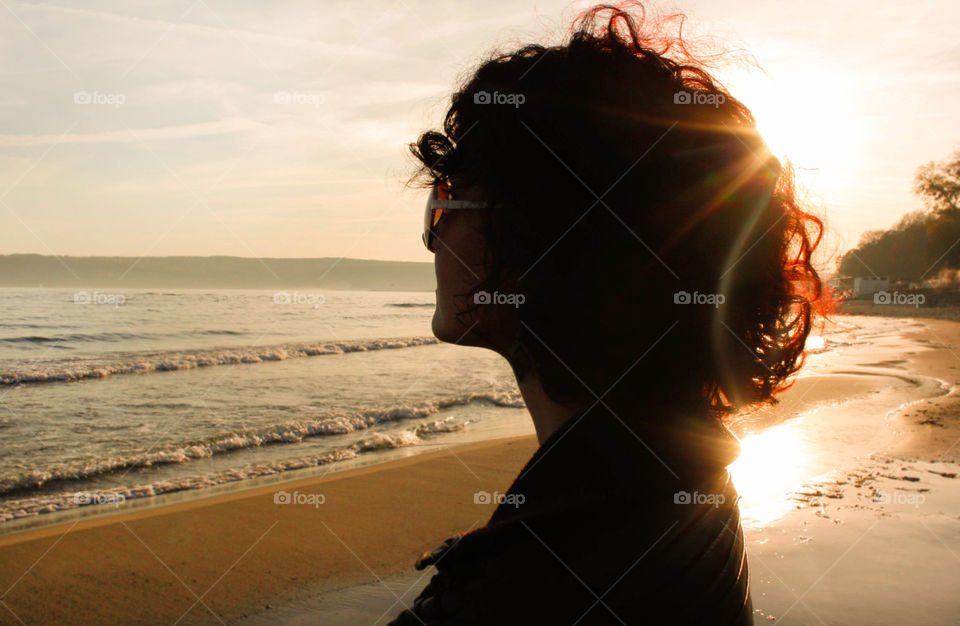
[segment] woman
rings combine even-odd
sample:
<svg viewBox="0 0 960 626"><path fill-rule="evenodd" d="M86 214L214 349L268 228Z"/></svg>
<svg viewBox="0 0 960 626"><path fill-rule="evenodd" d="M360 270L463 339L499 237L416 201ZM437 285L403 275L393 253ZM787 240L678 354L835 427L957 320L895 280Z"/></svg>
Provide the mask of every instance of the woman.
<svg viewBox="0 0 960 626"><path fill-rule="evenodd" d="M820 238L821 224L796 205L790 170L769 154L749 111L700 67L681 42L621 8L599 5L580 18L566 44L554 47L530 45L484 62L453 97L442 131L427 131L411 146L431 191L424 240L434 253L438 288L433 330L441 341L493 349L510 361L541 445L514 482L506 498L483 528L451 538L415 564L419 570L433 564L438 571L414 603L393 624L752 624L748 571L735 490L725 467L739 455L739 442L722 424L723 417L748 404L769 401L798 368L821 286L809 259Z"/></svg>

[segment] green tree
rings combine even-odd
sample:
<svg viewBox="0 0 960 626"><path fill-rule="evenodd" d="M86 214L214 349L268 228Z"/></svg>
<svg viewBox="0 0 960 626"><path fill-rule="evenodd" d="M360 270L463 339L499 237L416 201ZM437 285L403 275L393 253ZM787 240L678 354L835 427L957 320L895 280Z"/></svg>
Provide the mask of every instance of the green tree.
<svg viewBox="0 0 960 626"><path fill-rule="evenodd" d="M915 177L914 192L921 197L932 213L948 214L952 217L956 217L960 208L960 149L956 149L951 156L941 162L932 161L920 167L917 172Z"/></svg>
<svg viewBox="0 0 960 626"><path fill-rule="evenodd" d="M914 191L923 201L928 210L906 214L891 230L866 231L856 247L844 254L839 263L839 269L842 274L853 276L887 276L894 280L909 281L921 281L937 275L943 270L960 268L960 149L956 149L945 161L928 163L918 168L914 182Z"/></svg>
<svg viewBox="0 0 960 626"><path fill-rule="evenodd" d="M897 280L912 281L919 280L935 258L929 258L930 247L928 243L930 226L930 216L921 211L905 215L896 226L886 231L868 231L862 236L858 246L844 255L841 260L839 269L842 274L853 276L885 276Z"/></svg>

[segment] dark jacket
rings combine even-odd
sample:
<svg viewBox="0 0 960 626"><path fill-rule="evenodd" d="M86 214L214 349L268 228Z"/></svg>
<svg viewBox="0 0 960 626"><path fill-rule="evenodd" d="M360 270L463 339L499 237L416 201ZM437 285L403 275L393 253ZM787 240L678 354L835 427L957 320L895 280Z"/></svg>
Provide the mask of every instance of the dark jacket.
<svg viewBox="0 0 960 626"><path fill-rule="evenodd" d="M747 564L736 493L725 466L739 455L739 441L719 424L673 421L671 428L643 426L630 429L602 407L580 413L547 439L525 466L484 528L450 538L415 563L417 570L433 565L437 571L410 609L401 612L392 625L588 624L693 624L752 625Z"/></svg>

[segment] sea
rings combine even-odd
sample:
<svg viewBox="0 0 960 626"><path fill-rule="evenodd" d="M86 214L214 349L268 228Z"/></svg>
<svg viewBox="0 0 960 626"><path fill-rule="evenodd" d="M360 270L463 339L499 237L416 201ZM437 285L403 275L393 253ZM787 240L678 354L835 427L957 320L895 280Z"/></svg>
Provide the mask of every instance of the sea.
<svg viewBox="0 0 960 626"><path fill-rule="evenodd" d="M155 501L168 494L195 495L226 485L243 486L263 477L283 477L378 462L464 442L534 433L512 374L504 359L488 351L441 344L430 334L435 301L433 292L209 290L89 290L0 288L0 533L63 519L63 512L104 512L139 501Z"/></svg>

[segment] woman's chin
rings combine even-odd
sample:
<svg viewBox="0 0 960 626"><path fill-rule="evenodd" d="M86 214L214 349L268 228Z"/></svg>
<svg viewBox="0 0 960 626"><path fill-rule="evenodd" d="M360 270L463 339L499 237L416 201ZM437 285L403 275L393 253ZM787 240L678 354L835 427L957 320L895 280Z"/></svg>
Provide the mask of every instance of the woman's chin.
<svg viewBox="0 0 960 626"><path fill-rule="evenodd" d="M479 346L478 339L471 330L471 326L466 326L454 316L446 316L439 306L433 316L431 325L434 336L442 342L466 346Z"/></svg>
<svg viewBox="0 0 960 626"><path fill-rule="evenodd" d="M435 311L432 319L431 326L432 331L435 337L441 341L449 343L455 342L450 338L449 325L444 318L439 307Z"/></svg>

